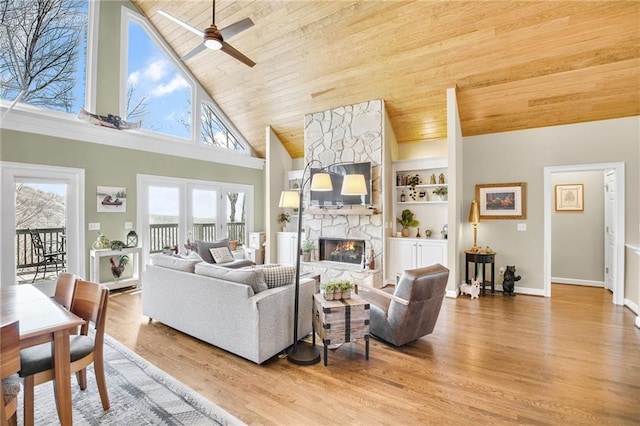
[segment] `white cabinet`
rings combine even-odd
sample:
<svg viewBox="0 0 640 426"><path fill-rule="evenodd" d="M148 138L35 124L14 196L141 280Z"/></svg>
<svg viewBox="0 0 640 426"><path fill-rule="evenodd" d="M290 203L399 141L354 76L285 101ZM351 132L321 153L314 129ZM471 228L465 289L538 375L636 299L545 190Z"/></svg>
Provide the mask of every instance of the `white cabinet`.
<svg viewBox="0 0 640 426"><path fill-rule="evenodd" d="M402 274L404 270L429 266L438 263L447 266L447 240L407 238L388 238L389 264L387 279L391 282L395 282L397 276Z"/></svg>
<svg viewBox="0 0 640 426"><path fill-rule="evenodd" d="M285 264L294 265L296 264L297 238L297 232L277 232L277 260L279 264Z"/></svg>
<svg viewBox="0 0 640 426"><path fill-rule="evenodd" d="M433 237L440 237L443 226L447 223L448 204L447 195L437 195L438 191L448 193L448 177L447 160L443 158L431 158L427 159L398 161L393 163L393 179L394 233L401 231L402 227L395 219L401 217L402 211L408 208L414 215L414 219L418 220L419 226L410 229L410 237L416 236L419 227L420 235L424 237L427 230L431 231ZM412 185L412 178L418 182Z"/></svg>

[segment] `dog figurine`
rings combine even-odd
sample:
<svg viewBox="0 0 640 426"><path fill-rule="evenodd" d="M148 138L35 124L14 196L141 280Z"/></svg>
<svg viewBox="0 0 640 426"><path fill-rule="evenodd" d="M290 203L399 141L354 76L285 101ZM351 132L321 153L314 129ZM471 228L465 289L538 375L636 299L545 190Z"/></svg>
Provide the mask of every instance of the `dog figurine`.
<svg viewBox="0 0 640 426"><path fill-rule="evenodd" d="M471 299L477 298L479 297L480 289L480 280L478 279L473 279L472 278L471 283L472 284L462 283L460 287L461 294L467 294L471 296Z"/></svg>
<svg viewBox="0 0 640 426"><path fill-rule="evenodd" d="M503 280L503 294L510 296L515 296L514 291L515 282L520 280L522 276L516 276L515 272L516 268L516 265L511 266L507 265L504 271Z"/></svg>

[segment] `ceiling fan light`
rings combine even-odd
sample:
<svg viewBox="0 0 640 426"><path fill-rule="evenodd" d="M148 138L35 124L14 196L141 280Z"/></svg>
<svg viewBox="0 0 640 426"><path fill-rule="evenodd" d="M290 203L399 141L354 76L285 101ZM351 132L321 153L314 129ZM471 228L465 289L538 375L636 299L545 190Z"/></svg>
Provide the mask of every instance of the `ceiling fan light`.
<svg viewBox="0 0 640 426"><path fill-rule="evenodd" d="M220 50L222 46L222 44L219 40L215 39L208 39L204 41L204 45L209 49L216 50Z"/></svg>

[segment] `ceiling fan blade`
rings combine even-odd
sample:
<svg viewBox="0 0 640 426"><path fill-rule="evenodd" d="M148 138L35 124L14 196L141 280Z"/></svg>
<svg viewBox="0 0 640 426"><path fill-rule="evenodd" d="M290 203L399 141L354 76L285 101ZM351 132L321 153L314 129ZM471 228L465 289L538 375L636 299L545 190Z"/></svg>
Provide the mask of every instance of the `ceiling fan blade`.
<svg viewBox="0 0 640 426"><path fill-rule="evenodd" d="M255 64L252 60L247 57L227 43L223 42L220 50L228 54L238 60L242 62L252 68Z"/></svg>
<svg viewBox="0 0 640 426"><path fill-rule="evenodd" d="M181 58L183 62L195 56L201 52L207 49L205 45L201 43Z"/></svg>
<svg viewBox="0 0 640 426"><path fill-rule="evenodd" d="M241 32L255 25L249 17L244 19L219 30L220 33L224 39L228 39Z"/></svg>
<svg viewBox="0 0 640 426"><path fill-rule="evenodd" d="M184 28L201 37L205 37L203 32L176 18L161 10L159 10L158 13L163 16L171 20Z"/></svg>

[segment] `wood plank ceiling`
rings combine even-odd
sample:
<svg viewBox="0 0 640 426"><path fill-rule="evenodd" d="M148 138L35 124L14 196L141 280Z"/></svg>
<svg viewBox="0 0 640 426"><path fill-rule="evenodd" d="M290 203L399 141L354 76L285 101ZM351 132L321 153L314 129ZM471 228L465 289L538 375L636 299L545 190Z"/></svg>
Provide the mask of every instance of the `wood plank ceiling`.
<svg viewBox="0 0 640 426"><path fill-rule="evenodd" d="M255 149L257 156L265 157L265 127L270 124L293 158L303 157L303 115L376 98L384 99L398 143L415 143L446 138L446 88L456 85L463 136L640 115L640 1L547 1L311 1L288 0L216 1L216 24L220 29L249 16L256 25L226 41L258 63L252 69L221 52L205 51L185 62L189 69ZM180 57L186 54L202 40L158 13L160 9L202 30L211 23L211 0L133 0Z"/></svg>

